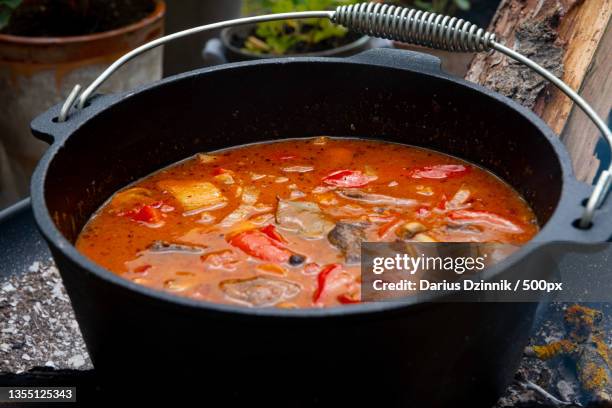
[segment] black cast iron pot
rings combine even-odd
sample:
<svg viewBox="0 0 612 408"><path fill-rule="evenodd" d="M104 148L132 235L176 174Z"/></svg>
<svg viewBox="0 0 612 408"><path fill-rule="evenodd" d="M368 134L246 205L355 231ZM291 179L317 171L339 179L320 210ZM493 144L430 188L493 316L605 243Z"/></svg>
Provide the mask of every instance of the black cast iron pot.
<svg viewBox="0 0 612 408"><path fill-rule="evenodd" d="M478 163L504 178L528 200L543 226L539 236L489 272L488 279L522 276L541 277L554 272L532 260L540 248L555 239L588 242L606 241L612 234L610 201L597 213L592 227L585 231L572 226L592 188L574 180L569 157L556 136L534 114L498 94L441 72L437 58L405 51L374 50L346 59L298 58L245 62L191 72L125 94L96 96L86 108L71 115L66 123L55 122L59 105L33 120L34 135L53 144L40 163L32 180L32 202L36 220L52 251L73 304L78 321L101 381L133 385L139 380L164 382L195 381L202 395L232 398L241 396L254 403L327 402L334 398L348 404L352 400L423 407L491 406L513 376L528 336L537 303L453 303L450 297L443 303L372 303L339 308L294 310L254 309L194 301L133 284L96 265L77 252L72 244L90 215L119 188L194 153L265 140L323 135L368 137L428 147Z"/></svg>

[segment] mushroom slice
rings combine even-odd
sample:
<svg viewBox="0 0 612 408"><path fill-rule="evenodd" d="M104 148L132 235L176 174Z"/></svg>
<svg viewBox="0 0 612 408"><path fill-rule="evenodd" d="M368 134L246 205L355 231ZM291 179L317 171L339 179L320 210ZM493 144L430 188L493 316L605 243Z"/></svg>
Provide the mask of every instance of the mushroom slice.
<svg viewBox="0 0 612 408"><path fill-rule="evenodd" d="M293 298L299 294L302 287L298 284L287 280L275 279L260 277L253 277L244 279L233 279L225 280L220 283L220 288L225 294L229 298L235 301L246 304L252 307L269 307Z"/></svg>

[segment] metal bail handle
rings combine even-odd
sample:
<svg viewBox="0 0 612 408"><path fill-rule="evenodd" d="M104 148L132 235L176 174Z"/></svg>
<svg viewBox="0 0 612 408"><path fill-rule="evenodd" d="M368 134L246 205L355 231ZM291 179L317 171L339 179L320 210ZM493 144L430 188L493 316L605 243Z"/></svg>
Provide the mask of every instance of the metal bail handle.
<svg viewBox="0 0 612 408"><path fill-rule="evenodd" d="M469 22L453 17L397 6L370 2L337 7L336 11L318 11L296 12L247 17L200 26L165 36L145 44L127 53L112 64L91 84L81 94L81 85L76 85L62 107L57 122L65 122L71 109L76 104L77 109L83 109L91 96L115 71L127 62L146 51L180 38L205 31L262 22L292 19L326 18L353 31L371 36L419 45L431 48L463 52L478 52L495 50L525 65L555 85L579 106L604 135L612 155L612 135L606 123L602 120L588 103L566 84L550 72L533 61L496 41L495 34L488 32ZM587 203L579 225L582 229L591 226L595 211L603 204L612 184L612 162L610 167L601 174Z"/></svg>

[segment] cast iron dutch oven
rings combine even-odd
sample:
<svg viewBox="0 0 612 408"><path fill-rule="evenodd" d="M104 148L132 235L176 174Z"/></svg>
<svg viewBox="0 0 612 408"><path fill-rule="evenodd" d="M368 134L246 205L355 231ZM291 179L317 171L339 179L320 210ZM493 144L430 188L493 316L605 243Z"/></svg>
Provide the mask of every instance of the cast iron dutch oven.
<svg viewBox="0 0 612 408"><path fill-rule="evenodd" d="M195 301L136 285L92 263L74 249L75 238L90 216L118 189L165 166L200 152L260 141L321 135L367 137L436 149L482 165L505 179L529 201L543 227L538 237L489 272L488 279L523 276L540 277L555 272L545 267L530 268L535 254L546 242L560 240L587 242L605 241L611 237L612 199L597 213L591 229L576 229L572 223L580 217L591 187L574 180L570 159L556 135L532 113L508 99L483 88L441 72L438 58L411 52L379 48L347 59L295 58L242 62L178 75L130 93L95 96L87 107L71 115L65 123L57 123L58 105L32 121L33 135L52 144L32 178L32 202L36 220L57 262L93 362L103 382L133 385L139 381L196 383L203 397L244 395L254 403L329 402L332 397L348 404L351 399L424 407L491 406L511 380L528 337L537 303L469 303L439 302L374 303L339 308L294 310L254 309Z"/></svg>

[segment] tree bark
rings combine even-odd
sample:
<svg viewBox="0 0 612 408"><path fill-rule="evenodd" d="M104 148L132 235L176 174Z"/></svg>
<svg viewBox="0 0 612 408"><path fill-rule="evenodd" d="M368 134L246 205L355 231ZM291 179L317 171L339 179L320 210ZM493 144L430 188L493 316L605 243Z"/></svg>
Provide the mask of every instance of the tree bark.
<svg viewBox="0 0 612 408"><path fill-rule="evenodd" d="M498 40L530 58L554 73L582 95L602 117L606 118L612 107L612 82L610 71L612 64L612 29L608 29L612 8L612 0L502 0L489 29L497 34ZM465 78L486 86L512 98L532 110L546 121L553 130L561 136L572 156L576 173L580 180L591 181L600 165L593 152L600 133L582 112L561 92L529 69L495 52L478 54L472 62Z"/></svg>

